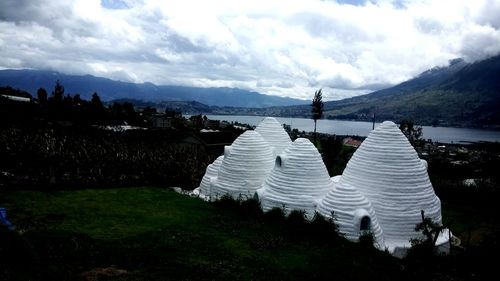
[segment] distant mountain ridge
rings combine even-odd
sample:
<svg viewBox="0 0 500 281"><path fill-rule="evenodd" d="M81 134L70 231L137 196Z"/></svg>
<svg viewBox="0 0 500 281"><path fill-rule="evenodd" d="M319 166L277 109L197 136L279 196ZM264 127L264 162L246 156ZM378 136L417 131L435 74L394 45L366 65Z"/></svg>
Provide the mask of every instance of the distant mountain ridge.
<svg viewBox="0 0 500 281"><path fill-rule="evenodd" d="M0 86L8 86L25 90L36 96L37 89L41 87L46 89L50 94L57 79L65 88L66 92L73 95L78 93L84 98L88 99L96 91L104 101L116 99L132 99L148 101L195 101L209 105L243 107L254 107L256 108L274 106L284 106L306 104L308 101L290 98L268 95L236 88L220 87L222 88L208 88L164 85L160 86L150 83L145 83L139 84L126 82L116 81L110 79L88 75L68 75L53 71L31 70L0 70Z"/></svg>
<svg viewBox="0 0 500 281"><path fill-rule="evenodd" d="M325 118L364 121L371 121L374 113L377 121L391 120L398 122L404 119L410 119L421 125L431 125L465 127L479 127L500 129L500 55L473 63L468 63L461 59L452 60L448 66L432 68L409 80L389 88L364 95L337 101L325 102L324 111ZM142 100L153 103L161 108L169 108L184 112L201 114L255 115L311 118L310 102L265 95L238 89L224 88L201 88L170 86L157 86L149 83L137 84L113 81L109 79L87 76L92 78L86 86L88 90L75 91L68 88L66 80L71 83L71 79L59 79L70 93L78 93L87 98L90 93L97 91L104 100L119 99L135 100L133 104L140 104ZM40 86L45 87L49 93L58 77L51 72L49 78L28 72L22 77L13 70L1 70L0 75L0 86L8 85L35 93ZM113 91L103 91L98 89L108 89L99 83L112 87ZM82 76L64 76L68 78Z"/></svg>
<svg viewBox="0 0 500 281"><path fill-rule="evenodd" d="M395 86L368 94L342 100L325 102L324 109L324 118L371 121L374 113L377 121L392 120L397 122L408 118L421 125L433 125L467 127L477 127L500 128L500 55L485 60L472 63L468 63L460 59L451 60L449 66L433 68L422 73L418 76ZM290 106L279 109L273 109L276 115L281 116L310 117L310 106Z"/></svg>

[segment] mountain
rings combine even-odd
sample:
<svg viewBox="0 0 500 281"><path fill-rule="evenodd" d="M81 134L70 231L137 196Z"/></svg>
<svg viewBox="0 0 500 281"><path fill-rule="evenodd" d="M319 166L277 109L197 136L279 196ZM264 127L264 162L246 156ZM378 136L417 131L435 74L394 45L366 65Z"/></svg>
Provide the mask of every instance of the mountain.
<svg viewBox="0 0 500 281"><path fill-rule="evenodd" d="M8 86L25 90L36 96L36 92L40 87L44 88L50 93L54 87L55 81L58 80L65 88L66 93L73 94L79 93L84 99L89 99L92 93L97 92L103 101L107 101L115 99L132 99L148 101L195 101L209 105L243 107L251 107L258 108L262 107L296 105L309 103L307 101L289 98L267 95L236 88L229 88L225 87L217 88L208 88L177 86L161 86L150 83L144 83L140 84L117 81L89 75L80 76L74 75L68 75L51 71L29 70L0 70L0 86Z"/></svg>
<svg viewBox="0 0 500 281"><path fill-rule="evenodd" d="M448 67L439 67L428 70L414 78L392 87L364 95L337 101L325 102L324 109L325 118L371 121L374 113L378 121L389 120L400 121L404 119L410 119L418 124L425 125L455 126L462 127L479 127L500 128L500 55L485 60L473 63L467 63L461 59L451 60ZM286 115L310 117L310 106L291 106L282 108L277 115Z"/></svg>

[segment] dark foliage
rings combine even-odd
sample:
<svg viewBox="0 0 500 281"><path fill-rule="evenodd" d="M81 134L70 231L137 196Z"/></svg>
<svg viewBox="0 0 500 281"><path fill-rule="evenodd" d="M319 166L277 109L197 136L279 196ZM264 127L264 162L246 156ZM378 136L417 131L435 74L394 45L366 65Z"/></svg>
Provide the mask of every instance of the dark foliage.
<svg viewBox="0 0 500 281"><path fill-rule="evenodd" d="M121 186L139 185L180 186L187 189L191 189L197 186L208 164L212 159L202 146L194 144L184 144L179 141L183 134L161 130L113 132L94 128L48 127L38 128L8 128L0 130L0 186L42 189L90 187Z"/></svg>
<svg viewBox="0 0 500 281"><path fill-rule="evenodd" d="M321 89L317 91L316 91L313 98L311 106L312 119L314 120L314 142L313 142L316 146L316 128L317 120L321 119L323 116L323 110L324 104L322 100L322 89Z"/></svg>
<svg viewBox="0 0 500 281"><path fill-rule="evenodd" d="M285 214L283 209L275 207L268 211L264 213L264 220L271 223L282 224L284 223L285 219Z"/></svg>
<svg viewBox="0 0 500 281"><path fill-rule="evenodd" d="M422 127L415 124L410 120L405 120L407 119L400 121L399 126L400 129L407 138L410 143L415 147L416 146L421 146L423 142L422 137L423 133L422 131Z"/></svg>
<svg viewBox="0 0 500 281"><path fill-rule="evenodd" d="M375 249L375 245L376 241L373 233L371 232L363 232L359 237L359 244L363 247L367 249Z"/></svg>
<svg viewBox="0 0 500 281"><path fill-rule="evenodd" d="M356 149L356 148L343 145L343 137L319 134L319 141L321 145L320 151L324 162L327 169L331 177L332 176L341 175L348 162Z"/></svg>

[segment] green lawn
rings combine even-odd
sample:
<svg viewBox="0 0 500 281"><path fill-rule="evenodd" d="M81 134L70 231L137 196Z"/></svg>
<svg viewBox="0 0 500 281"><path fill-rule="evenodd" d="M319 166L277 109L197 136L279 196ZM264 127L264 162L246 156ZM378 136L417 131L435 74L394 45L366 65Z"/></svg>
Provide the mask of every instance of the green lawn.
<svg viewBox="0 0 500 281"><path fill-rule="evenodd" d="M82 273L97 268L113 267L126 270L127 274L100 280L398 280L414 278L402 262L383 252L340 238L325 236L308 226L304 229L294 228L263 218L256 218L230 208L225 208L164 189L144 187L96 190L59 191L50 193L30 191L0 192L0 206L7 208L10 219L17 227L15 233L0 229L0 280L79 280Z"/></svg>

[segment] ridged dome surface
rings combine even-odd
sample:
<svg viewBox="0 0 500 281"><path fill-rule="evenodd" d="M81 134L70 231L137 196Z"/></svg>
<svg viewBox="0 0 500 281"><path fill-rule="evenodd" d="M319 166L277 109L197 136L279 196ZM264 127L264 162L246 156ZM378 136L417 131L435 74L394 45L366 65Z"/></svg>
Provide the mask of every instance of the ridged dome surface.
<svg viewBox="0 0 500 281"><path fill-rule="evenodd" d="M200 196L200 197L205 199L209 199L211 192L211 185L210 187L211 178L213 178L217 177L218 172L224 157L225 156L221 155L211 164L207 166L206 172L201 181L200 185L193 193Z"/></svg>
<svg viewBox="0 0 500 281"><path fill-rule="evenodd" d="M359 237L364 231L368 231L372 232L379 248L385 248L383 233L371 203L356 189L352 186L343 182L340 177L340 181L334 183L334 189L330 190L317 207L317 212L326 217L333 218L339 228L339 232L345 235L345 237L351 240L357 241ZM368 223L366 223L364 228L362 221L368 217Z"/></svg>
<svg viewBox="0 0 500 281"><path fill-rule="evenodd" d="M340 186L351 186L359 191L372 205L383 233L385 244L390 250L396 247L408 247L410 238L419 238L421 234L414 230L416 224L421 222L421 210L425 210L425 215L436 222L441 223L441 204L439 199L435 194L427 173L426 168L414 149L394 122L386 121L373 130L353 155L347 165L339 182Z"/></svg>
<svg viewBox="0 0 500 281"><path fill-rule="evenodd" d="M280 208L284 207L287 212L291 210L301 210L305 211L308 218L313 218L317 203L322 199L325 194L333 188L333 183L324 164L321 156L318 151L308 139L298 138L281 154L276 157L276 163L271 173L264 183L262 188L258 193L263 210L267 211L275 207Z"/></svg>
<svg viewBox="0 0 500 281"><path fill-rule="evenodd" d="M262 135L262 136L269 144L274 150L274 154L277 155L286 149L291 142L290 136L286 132L283 127L275 118L271 117L265 117L258 125L255 130Z"/></svg>
<svg viewBox="0 0 500 281"><path fill-rule="evenodd" d="M238 137L230 147L226 147L226 151L216 178L212 178L210 195L212 199L221 197L226 194L231 196L236 199L240 198L252 198L257 190L262 184L271 171L274 164L274 159L273 152L271 148L258 132L249 130L245 132Z"/></svg>

